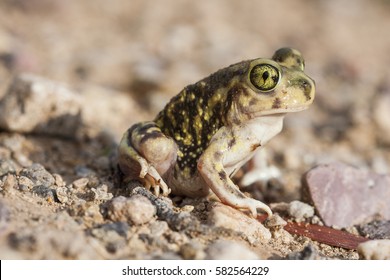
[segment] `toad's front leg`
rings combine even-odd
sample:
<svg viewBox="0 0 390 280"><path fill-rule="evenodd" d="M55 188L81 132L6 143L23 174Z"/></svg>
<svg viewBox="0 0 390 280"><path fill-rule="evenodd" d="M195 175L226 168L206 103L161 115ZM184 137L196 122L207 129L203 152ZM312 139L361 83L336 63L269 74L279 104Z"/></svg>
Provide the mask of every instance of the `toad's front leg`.
<svg viewBox="0 0 390 280"><path fill-rule="evenodd" d="M259 144L254 143L250 143L245 139L236 138L232 132L227 129L221 129L213 138L209 145L200 158L198 162L198 170L199 172L210 188L222 202L235 208L249 210L255 218L257 215L257 209L261 209L271 216L272 212L268 206L260 201L245 196L233 182L226 170L228 166L230 170L233 166L233 172L249 159Z"/></svg>

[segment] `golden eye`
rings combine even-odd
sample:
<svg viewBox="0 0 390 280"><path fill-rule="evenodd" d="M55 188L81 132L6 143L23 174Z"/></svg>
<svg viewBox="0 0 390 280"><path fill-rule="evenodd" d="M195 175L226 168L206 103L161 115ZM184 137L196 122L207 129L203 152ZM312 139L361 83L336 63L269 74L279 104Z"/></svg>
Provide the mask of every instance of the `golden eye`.
<svg viewBox="0 0 390 280"><path fill-rule="evenodd" d="M280 77L280 75L279 71L275 66L268 64L258 64L253 67L250 73L250 82L258 89L262 91L270 91L274 89L277 85L279 81Z"/></svg>

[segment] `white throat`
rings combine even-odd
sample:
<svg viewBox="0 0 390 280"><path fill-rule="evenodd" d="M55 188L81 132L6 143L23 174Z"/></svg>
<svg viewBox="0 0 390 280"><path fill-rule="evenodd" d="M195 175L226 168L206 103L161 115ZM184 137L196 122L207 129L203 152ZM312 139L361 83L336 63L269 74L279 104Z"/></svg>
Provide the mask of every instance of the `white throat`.
<svg viewBox="0 0 390 280"><path fill-rule="evenodd" d="M245 127L250 130L250 134L255 135L259 142L262 146L266 144L269 140L281 131L283 126L283 121L285 114L275 114L273 115L268 115L255 118L250 120L245 123Z"/></svg>

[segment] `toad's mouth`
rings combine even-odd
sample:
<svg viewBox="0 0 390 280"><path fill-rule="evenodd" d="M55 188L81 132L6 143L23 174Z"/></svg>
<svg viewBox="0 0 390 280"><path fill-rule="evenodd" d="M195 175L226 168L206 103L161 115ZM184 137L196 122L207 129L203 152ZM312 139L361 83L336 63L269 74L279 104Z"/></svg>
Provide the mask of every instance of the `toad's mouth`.
<svg viewBox="0 0 390 280"><path fill-rule="evenodd" d="M267 116L272 115L284 114L302 111L308 108L310 106L306 105L301 105L303 106L299 106L291 108L282 108L266 110L259 112L257 112L250 114L252 118L255 117Z"/></svg>

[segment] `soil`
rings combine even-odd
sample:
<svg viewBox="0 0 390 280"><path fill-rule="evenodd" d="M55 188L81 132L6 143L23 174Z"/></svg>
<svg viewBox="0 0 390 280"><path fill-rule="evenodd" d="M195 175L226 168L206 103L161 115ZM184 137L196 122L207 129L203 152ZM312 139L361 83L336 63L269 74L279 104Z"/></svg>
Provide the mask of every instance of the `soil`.
<svg viewBox="0 0 390 280"><path fill-rule="evenodd" d="M382 0L360 0L351 5L349 1L313 1L299 0L269 1L184 1L118 0L112 1L96 0L74 1L48 0L8 0L0 2L0 99L7 95L7 90L23 72L64 85L83 98L80 107L83 116L80 130L72 134L60 133L63 128L59 122L57 130L33 129L27 131L0 127L0 259L175 259L241 258L282 259L361 259L356 250L327 245L303 236L289 233L280 226L264 226L247 215L207 198L193 199L172 196L157 199L136 184L121 184L116 164L116 150L122 134L130 125L143 120L151 120L168 101L186 85L197 81L218 69L242 60L258 57L270 57L277 48L288 46L300 50L306 59L306 71L316 82L316 99L309 109L286 117L283 131L266 145L267 164L277 169L281 175L267 182L256 183L245 189L248 194L269 204L285 219L298 220L278 210L278 204L301 200L301 179L304 173L316 165L338 161L381 174L390 174L390 77L389 58L390 2ZM304 222L322 224L321 219L315 215L301 218ZM253 167L249 164L235 177L236 181ZM344 230L359 235L355 226ZM232 248L229 256L221 247ZM134 201L133 196L148 198ZM136 215L126 208L139 210ZM237 221L243 230L237 231Z"/></svg>

